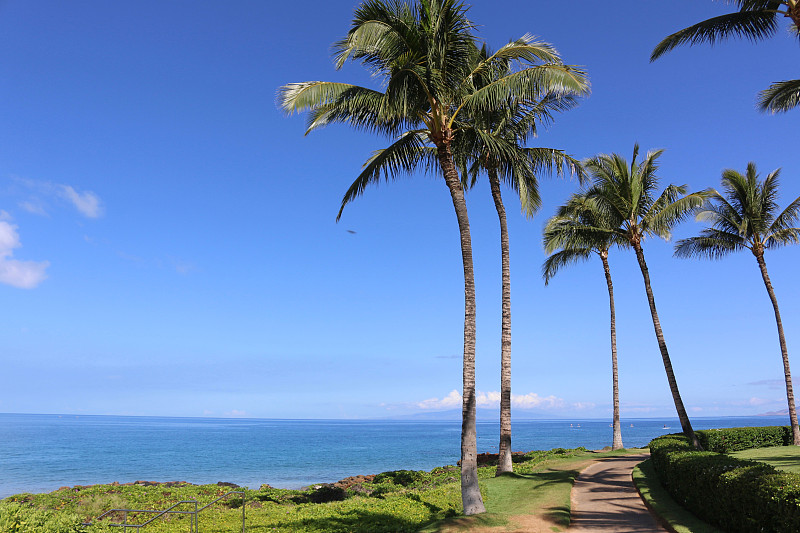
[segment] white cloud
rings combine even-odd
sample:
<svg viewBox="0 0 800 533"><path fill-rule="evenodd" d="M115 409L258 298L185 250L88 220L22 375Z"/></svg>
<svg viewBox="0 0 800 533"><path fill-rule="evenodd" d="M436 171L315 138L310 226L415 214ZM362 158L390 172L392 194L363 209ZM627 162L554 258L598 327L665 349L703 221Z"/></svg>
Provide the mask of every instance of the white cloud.
<svg viewBox="0 0 800 533"><path fill-rule="evenodd" d="M48 209L47 200L65 200L73 206L79 213L88 218L97 218L103 215L104 209L101 200L98 195L91 191L79 191L70 185L54 183L49 181L39 181L26 178L14 177L14 181L29 191L25 193L28 198L20 201L18 205L24 210L34 214L48 216Z"/></svg>
<svg viewBox="0 0 800 533"><path fill-rule="evenodd" d="M768 404L773 402L772 400L764 399L763 398L751 397L749 401L747 402L752 406L758 406Z"/></svg>
<svg viewBox="0 0 800 533"><path fill-rule="evenodd" d="M21 261L13 258L14 249L21 247L17 226L9 223L10 216L4 211L0 211L0 282L19 288L29 289L35 287L47 277L45 272L50 262Z"/></svg>
<svg viewBox="0 0 800 533"><path fill-rule="evenodd" d="M437 398L431 398L417 403L416 406L422 409L433 409L452 408L461 406L462 402L462 395L456 390L452 390L447 396L440 400Z"/></svg>
<svg viewBox="0 0 800 533"><path fill-rule="evenodd" d="M43 216L47 216L49 215L46 209L42 203L37 199L30 199L28 200L19 202L19 207L28 212L32 214Z"/></svg>
<svg viewBox="0 0 800 533"><path fill-rule="evenodd" d="M81 193L77 192L73 187L66 185L60 185L60 195L71 203L80 213L89 218L97 218L103 214L103 207L99 197L94 193L90 191L86 191Z"/></svg>
<svg viewBox="0 0 800 533"><path fill-rule="evenodd" d="M524 409L549 409L566 407L564 400L554 396L542 397L535 392L522 395L512 395L512 407ZM431 398L415 404L419 409L450 409L462 406L462 396L457 390L453 390L448 395L441 399L437 398ZM487 392L477 391L476 396L476 406L486 408L499 408L501 395L498 391ZM578 408L592 408L595 404L574 404Z"/></svg>

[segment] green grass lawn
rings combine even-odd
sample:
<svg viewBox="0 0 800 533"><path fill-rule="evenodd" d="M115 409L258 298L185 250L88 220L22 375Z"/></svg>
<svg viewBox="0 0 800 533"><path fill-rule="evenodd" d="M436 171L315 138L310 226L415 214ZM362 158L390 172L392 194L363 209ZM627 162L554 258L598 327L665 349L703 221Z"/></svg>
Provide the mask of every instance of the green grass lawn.
<svg viewBox="0 0 800 533"><path fill-rule="evenodd" d="M494 478L495 466L480 467L479 476L487 513L470 517L461 516L459 468L453 466L437 468L429 472L402 471L384 474L344 490L333 487L296 491L264 487L260 490L247 490L246 516L247 530L280 533L320 532L385 533L415 532L446 533L461 531L490 532L529 530L543 526L554 532L563 531L569 523L571 487L580 470L595 460L609 456L642 451L591 452L584 449L570 450L532 451L515 462L515 473ZM51 493L17 495L0 502L0 532L5 527L23 533L76 532L84 529L50 524L91 520L110 508L165 509L177 501L197 499L201 506L230 489L213 485L146 486L96 485L98 486L65 488ZM205 511L199 517L200 530L206 533L220 533L241 530L241 499L235 499ZM188 532L190 525L187 516L172 516L146 527L147 533ZM33 522L33 518L39 525L14 529L14 523ZM112 531L104 526L93 526L86 533ZM131 516L131 522L141 522L147 518Z"/></svg>
<svg viewBox="0 0 800 533"><path fill-rule="evenodd" d="M777 446L779 447L757 448L734 452L729 454L734 457L768 463L777 469L789 472L800 473L800 446Z"/></svg>

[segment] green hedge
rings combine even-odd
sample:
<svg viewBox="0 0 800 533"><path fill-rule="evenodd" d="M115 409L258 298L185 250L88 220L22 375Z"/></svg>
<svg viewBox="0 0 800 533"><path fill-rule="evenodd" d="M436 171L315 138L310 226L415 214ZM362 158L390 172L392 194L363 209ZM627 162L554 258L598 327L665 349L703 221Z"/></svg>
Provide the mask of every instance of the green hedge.
<svg viewBox="0 0 800 533"><path fill-rule="evenodd" d="M705 450L721 453L728 453L747 449L790 445L793 443L791 430L790 426L773 426L769 427L753 427L717 429L698 431L696 436Z"/></svg>
<svg viewBox="0 0 800 533"><path fill-rule="evenodd" d="M800 532L800 475L778 471L768 464L735 458L712 451L697 452L682 434L659 437L650 442L650 447L653 464L662 483L674 499L700 518L729 532ZM773 428L739 428L746 431L737 434L737 430L697 432L702 443L709 448L739 450L747 442L771 446L775 435L784 435Z"/></svg>

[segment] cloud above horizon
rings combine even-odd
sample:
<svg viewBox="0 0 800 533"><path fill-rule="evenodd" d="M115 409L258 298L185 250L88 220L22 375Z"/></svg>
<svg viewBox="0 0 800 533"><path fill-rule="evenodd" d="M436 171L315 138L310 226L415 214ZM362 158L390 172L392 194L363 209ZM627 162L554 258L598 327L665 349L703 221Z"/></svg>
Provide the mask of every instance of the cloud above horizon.
<svg viewBox="0 0 800 533"><path fill-rule="evenodd" d="M519 395L512 394L512 407L523 409L555 409L569 406L564 400L553 395L544 397L532 392L527 394ZM436 409L454 409L462 406L462 395L457 390L453 390L447 395L441 398L430 398L413 404L413 406L423 410ZM501 395L498 391L487 392L477 391L476 396L476 403L478 407L491 408L499 408ZM595 404L582 402L570 405L571 407L582 409L593 408Z"/></svg>
<svg viewBox="0 0 800 533"><path fill-rule="evenodd" d="M90 191L78 192L73 187L66 185L59 185L61 197L67 200L82 214L88 218L99 218L103 213L103 207L99 197L94 193Z"/></svg>
<svg viewBox="0 0 800 533"><path fill-rule="evenodd" d="M21 261L13 258L14 250L22 246L16 226L10 223L11 218L6 211L0 211L0 283L10 285L18 288L31 289L35 287L47 277L45 272L49 265L48 261L37 262L33 261Z"/></svg>
<svg viewBox="0 0 800 533"><path fill-rule="evenodd" d="M51 199L65 201L73 207L82 215L87 218L100 218L104 213L104 207L100 198L97 194L91 191L78 191L72 185L54 183L49 181L40 181L18 177L13 177L14 181L28 190L28 197L18 202L20 208L32 214L43 216L49 216L47 198Z"/></svg>

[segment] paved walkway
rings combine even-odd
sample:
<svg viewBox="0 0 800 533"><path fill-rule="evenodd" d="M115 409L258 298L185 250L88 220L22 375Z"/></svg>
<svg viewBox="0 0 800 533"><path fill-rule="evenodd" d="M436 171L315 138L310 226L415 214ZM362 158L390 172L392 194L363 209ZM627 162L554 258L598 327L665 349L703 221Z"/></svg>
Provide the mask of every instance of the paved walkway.
<svg viewBox="0 0 800 533"><path fill-rule="evenodd" d="M572 516L569 533L593 532L624 533L657 533L667 531L657 523L643 503L633 484L631 473L635 465L647 458L648 454L612 457L593 464L581 472L573 487L571 494L572 506Z"/></svg>

